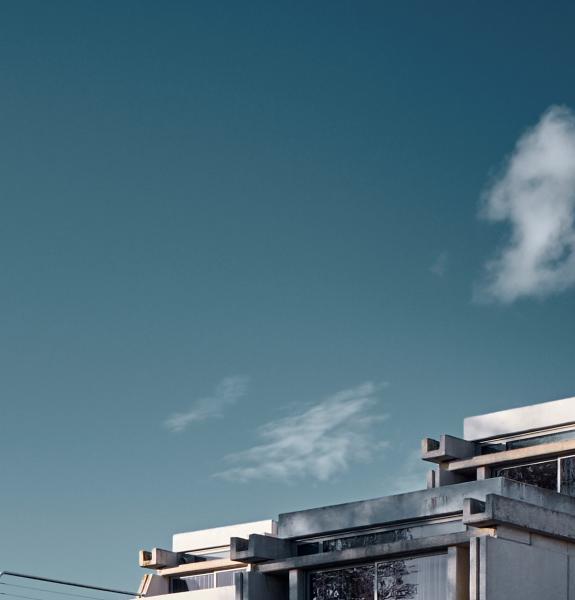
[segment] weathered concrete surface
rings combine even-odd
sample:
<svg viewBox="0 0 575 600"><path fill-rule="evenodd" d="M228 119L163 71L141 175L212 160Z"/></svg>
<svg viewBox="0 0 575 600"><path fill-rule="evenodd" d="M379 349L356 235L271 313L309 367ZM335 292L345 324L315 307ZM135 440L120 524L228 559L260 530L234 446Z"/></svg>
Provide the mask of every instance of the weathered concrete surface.
<svg viewBox="0 0 575 600"><path fill-rule="evenodd" d="M499 477L478 481L474 481L380 498L283 514L279 516L278 527L278 535L283 538L301 538L327 534L351 529L409 521L462 512L464 497L470 497L484 501L488 494L498 494L575 515L575 499L565 495Z"/></svg>
<svg viewBox="0 0 575 600"><path fill-rule="evenodd" d="M441 435L439 442L428 438L423 438L421 446L421 459L429 462L440 463L456 459L462 459L472 457L479 451L479 446L473 442L466 441L456 437L448 435Z"/></svg>
<svg viewBox="0 0 575 600"><path fill-rule="evenodd" d="M502 493L503 478L494 478L479 482L469 482L374 499L281 514L278 520L278 535L283 538L298 538L363 527L371 527L375 525L413 520L418 518L437 516L462 511L463 497L472 496L483 500L488 493Z"/></svg>
<svg viewBox="0 0 575 600"><path fill-rule="evenodd" d="M502 524L518 527L524 530L567 540L575 540L575 516L521 501L493 494L488 494L482 507L475 501L469 498L465 499L463 515L463 523L476 527L490 527Z"/></svg>
<svg viewBox="0 0 575 600"><path fill-rule="evenodd" d="M238 561L245 563L256 563L268 560L275 560L288 557L295 553L296 549L294 544L286 540L279 538L257 534L251 534L248 540L240 538L231 538L230 543L230 556L231 560Z"/></svg>
<svg viewBox="0 0 575 600"><path fill-rule="evenodd" d="M322 568L331 566L372 561L381 558L392 558L396 556L400 556L425 552L431 552L446 549L450 546L465 544L469 542L469 534L465 532L427 537L423 538L362 547L333 552L326 552L312 555L292 557L284 560L271 563L264 563L253 567L260 573L277 573L286 572L296 569L309 569Z"/></svg>
<svg viewBox="0 0 575 600"><path fill-rule="evenodd" d="M479 540L481 547L480 558L481 562L479 592L478 600L568 600L569 569L567 555L528 545L490 537L484 537Z"/></svg>

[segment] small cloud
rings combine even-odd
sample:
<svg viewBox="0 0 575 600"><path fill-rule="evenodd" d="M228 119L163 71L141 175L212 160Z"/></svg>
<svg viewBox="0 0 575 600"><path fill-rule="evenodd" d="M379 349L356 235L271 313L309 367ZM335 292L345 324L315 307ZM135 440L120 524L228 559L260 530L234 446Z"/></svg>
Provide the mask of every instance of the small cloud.
<svg viewBox="0 0 575 600"><path fill-rule="evenodd" d="M327 481L347 470L351 463L369 461L377 451L387 444L380 437L378 427L388 416L377 412L378 394L384 386L368 382L354 388L343 390L298 413L268 423L259 428L258 435L263 443L229 456L225 460L235 465L215 475L220 478L242 482L260 479L287 482L307 478L323 481Z"/></svg>
<svg viewBox="0 0 575 600"><path fill-rule="evenodd" d="M511 235L497 256L486 264L484 280L475 294L478 300L510 303L522 297L543 297L563 291L575 284L575 115L566 107L553 106L544 113L537 125L521 136L503 172L485 192L483 216L492 222L507 222L511 227Z"/></svg>
<svg viewBox="0 0 575 600"><path fill-rule="evenodd" d="M431 273L439 277L442 277L446 274L448 266L448 259L449 257L447 252L441 252L437 257L429 269Z"/></svg>
<svg viewBox="0 0 575 600"><path fill-rule="evenodd" d="M249 378L245 376L231 376L223 379L216 387L213 394L210 396L201 398L195 401L189 410L185 412L172 414L164 423L167 429L175 433L181 432L193 423L207 420L213 418L222 417L225 407L233 404L246 395L249 382Z"/></svg>

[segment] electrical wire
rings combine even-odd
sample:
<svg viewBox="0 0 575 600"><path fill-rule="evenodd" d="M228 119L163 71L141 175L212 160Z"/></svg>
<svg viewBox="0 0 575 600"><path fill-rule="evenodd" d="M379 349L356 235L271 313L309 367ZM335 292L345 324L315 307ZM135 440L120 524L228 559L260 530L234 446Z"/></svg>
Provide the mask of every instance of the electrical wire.
<svg viewBox="0 0 575 600"><path fill-rule="evenodd" d="M103 597L97 597L88 595L78 594L71 592L67 592L52 590L30 586L0 582L0 586L1 585L23 589L36 591L43 592L60 595L74 597L83 598L91 600L103 600Z"/></svg>

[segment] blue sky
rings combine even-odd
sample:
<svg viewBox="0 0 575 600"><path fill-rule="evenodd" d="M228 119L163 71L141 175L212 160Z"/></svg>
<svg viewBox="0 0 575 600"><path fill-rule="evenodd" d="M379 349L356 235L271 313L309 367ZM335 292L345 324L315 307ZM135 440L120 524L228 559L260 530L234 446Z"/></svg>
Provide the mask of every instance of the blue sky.
<svg viewBox="0 0 575 600"><path fill-rule="evenodd" d="M138 583L137 549L169 545L172 532L277 516L278 512L381 495L423 483L415 454L424 435L460 434L463 416L575 395L574 138L574 4L533 2L263 2L37 1L4 1L0 23L0 361L1 568L135 589Z"/></svg>

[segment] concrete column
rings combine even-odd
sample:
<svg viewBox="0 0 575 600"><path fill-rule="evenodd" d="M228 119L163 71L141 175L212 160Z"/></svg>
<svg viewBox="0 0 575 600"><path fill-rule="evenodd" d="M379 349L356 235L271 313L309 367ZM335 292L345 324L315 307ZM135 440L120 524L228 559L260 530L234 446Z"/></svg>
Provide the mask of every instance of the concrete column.
<svg viewBox="0 0 575 600"><path fill-rule="evenodd" d="M306 587L307 580L305 571L298 569L293 569L289 571L289 600L306 600L306 596L307 586Z"/></svg>
<svg viewBox="0 0 575 600"><path fill-rule="evenodd" d="M470 573L469 546L452 546L448 548L447 573L447 581L448 585L447 594L447 600L470 600Z"/></svg>

